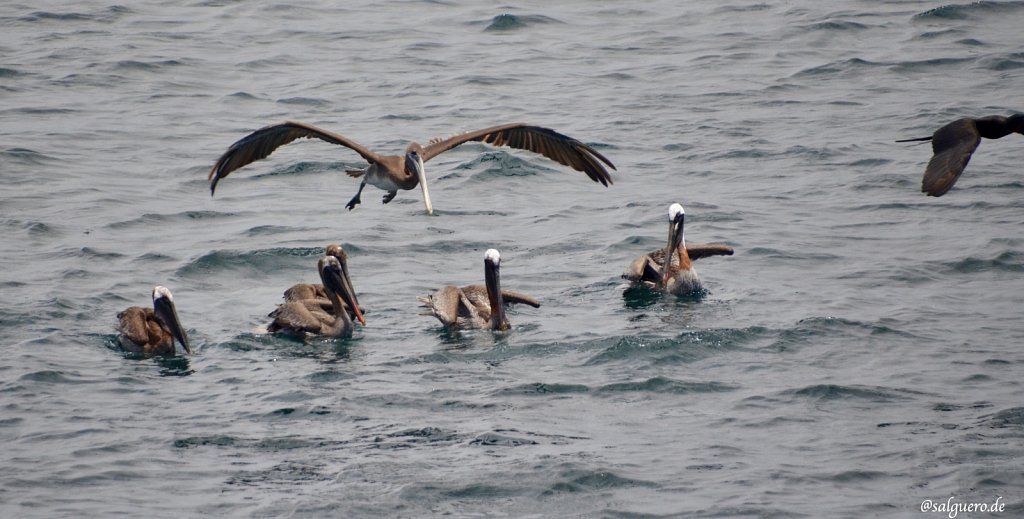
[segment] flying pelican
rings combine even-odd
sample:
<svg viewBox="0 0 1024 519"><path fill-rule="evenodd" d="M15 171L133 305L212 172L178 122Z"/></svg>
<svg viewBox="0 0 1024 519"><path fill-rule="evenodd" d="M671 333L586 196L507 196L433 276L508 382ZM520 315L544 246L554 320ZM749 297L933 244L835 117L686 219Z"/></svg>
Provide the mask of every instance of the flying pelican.
<svg viewBox="0 0 1024 519"><path fill-rule="evenodd" d="M360 196L364 187L369 184L387 191L382 203L388 204L397 194L397 190L411 190L420 184L427 214L433 214L423 163L443 152L470 141L476 141L535 152L584 173L593 180L607 186L613 181L601 162L614 169L614 165L597 151L577 140L547 128L517 123L501 125L459 134L443 139L433 139L425 147L413 141L408 145L404 156L379 154L343 136L300 122L286 121L279 124L264 127L235 142L217 161L209 173L212 196L219 181L235 170L268 156L276 149L299 138L318 138L329 143L347 147L358 153L370 165L364 169L346 170L348 175L362 179L358 192L346 206L351 211L361 202Z"/></svg>
<svg viewBox="0 0 1024 519"><path fill-rule="evenodd" d="M1024 134L1024 114L1019 113L1008 116L989 116L975 119L969 118L958 119L936 130L932 136L899 140L895 142L932 141L933 155L928 164L922 182L922 191L928 195L938 197L946 193L955 183L966 167L973 153L979 145L981 138L998 139L1013 133Z"/></svg>
<svg viewBox="0 0 1024 519"><path fill-rule="evenodd" d="M286 302L302 302L311 308L318 307L322 310L329 313L333 312L333 304L326 291L323 284L297 283L285 291L283 295ZM347 254L339 244L329 244L325 249L325 255L337 258L341 264L345 277L350 279L347 266ZM348 311L350 319L356 319L355 312L342 301L343 305ZM360 312L365 313L365 309L360 306ZM359 301L353 292L353 298Z"/></svg>
<svg viewBox="0 0 1024 519"><path fill-rule="evenodd" d="M499 273L500 263L500 253L495 249L488 249L484 254L485 286L473 285L461 287L447 286L437 290L433 295L418 298L429 311L421 315L432 315L438 318L445 327L451 329L474 328L488 328L498 331L508 330L510 326L504 311L504 304L519 303L526 304L536 308L541 306L537 300L527 295L517 292L501 290Z"/></svg>
<svg viewBox="0 0 1024 519"><path fill-rule="evenodd" d="M692 265L693 260L716 255L733 255L733 248L723 244L704 244L687 246L684 237L685 210L679 203L673 203L668 209L669 227L667 247L636 258L622 276L631 282L634 287L644 287L675 295L687 295L697 293L703 290L700 279Z"/></svg>
<svg viewBox="0 0 1024 519"><path fill-rule="evenodd" d="M118 340L121 347L129 352L150 355L175 356L175 339L181 344L187 353L192 353L186 333L179 320L170 290L162 286L155 286L152 292L153 309L134 306L130 307L117 314L118 322Z"/></svg>
<svg viewBox="0 0 1024 519"><path fill-rule="evenodd" d="M365 326L365 322L355 298L355 292L347 275L347 270L338 258L326 255L318 261L318 270L327 295L332 303L332 313L328 313L319 308L312 300L288 302L279 306L269 315L275 319L268 327L268 331L272 333L279 332L300 335L319 335L344 338L351 337L354 327L352 320L342 301L346 303L348 309L353 309L356 318Z"/></svg>

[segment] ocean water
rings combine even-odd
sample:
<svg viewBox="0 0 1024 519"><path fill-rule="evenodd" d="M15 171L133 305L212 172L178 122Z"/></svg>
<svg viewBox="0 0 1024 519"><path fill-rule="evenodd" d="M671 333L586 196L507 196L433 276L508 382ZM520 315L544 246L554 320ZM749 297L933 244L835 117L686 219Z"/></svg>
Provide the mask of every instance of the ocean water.
<svg viewBox="0 0 1024 519"><path fill-rule="evenodd" d="M1024 110L1024 1L626 2L263 1L14 2L0 4L0 319L4 360L0 365L0 517L946 517L921 508L936 503L1003 503L1003 513L960 513L958 517L1024 516L1024 226L1020 136L983 142L957 186L941 199L918 192L930 147L892 142L926 135L952 119ZM228 145L255 129L288 118L339 132L382 153L400 153L407 143L517 120L553 128L596 147L618 166L608 189L535 154L477 144L461 146L426 163L436 215L425 216L418 189L381 206L382 191L369 187L356 211L343 208L358 186L343 170L364 165L357 154L319 141L296 142L228 177L211 198L205 174ZM367 320L352 339L295 341L259 332L288 285L316 280L316 260L327 243L342 243ZM685 204L687 241L729 243L737 253L696 262L708 292L700 298L626 296L620 274L634 257L664 244L668 204ZM446 333L415 299L447 284L481 283L483 250L501 250L503 287L534 295L544 306L511 310L512 331ZM154 284L170 287L197 354L169 359L128 357L115 348L115 314L129 305L146 305Z"/></svg>

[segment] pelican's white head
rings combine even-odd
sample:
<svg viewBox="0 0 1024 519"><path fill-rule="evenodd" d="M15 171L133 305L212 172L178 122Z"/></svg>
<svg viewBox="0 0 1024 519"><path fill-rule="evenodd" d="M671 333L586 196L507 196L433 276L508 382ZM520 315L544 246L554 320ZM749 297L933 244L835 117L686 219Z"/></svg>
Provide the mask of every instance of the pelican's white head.
<svg viewBox="0 0 1024 519"><path fill-rule="evenodd" d="M681 215L685 215L684 209L682 205L678 203L674 203L669 206L668 213L669 220L673 222L677 220Z"/></svg>
<svg viewBox="0 0 1024 519"><path fill-rule="evenodd" d="M160 298L163 298L169 301L173 302L173 299L171 291L165 287L161 286L154 286L152 297L154 301Z"/></svg>
<svg viewBox="0 0 1024 519"><path fill-rule="evenodd" d="M485 253L485 261L489 261L496 265L500 265L500 255L498 250L491 248L493 249L488 249Z"/></svg>

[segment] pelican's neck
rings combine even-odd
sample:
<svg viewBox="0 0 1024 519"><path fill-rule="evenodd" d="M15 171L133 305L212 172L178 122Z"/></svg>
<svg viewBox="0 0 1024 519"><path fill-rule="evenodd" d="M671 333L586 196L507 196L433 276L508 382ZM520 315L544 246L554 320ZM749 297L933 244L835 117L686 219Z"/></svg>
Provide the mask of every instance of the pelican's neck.
<svg viewBox="0 0 1024 519"><path fill-rule="evenodd" d="M492 330L504 331L510 327L505 314L503 298L501 292L499 268L500 264L495 257L493 260L488 256L485 260L485 280L487 293L490 306L490 326Z"/></svg>
<svg viewBox="0 0 1024 519"><path fill-rule="evenodd" d="M331 303L332 309L337 321L350 321L348 313L343 305L339 296L334 290L326 290Z"/></svg>

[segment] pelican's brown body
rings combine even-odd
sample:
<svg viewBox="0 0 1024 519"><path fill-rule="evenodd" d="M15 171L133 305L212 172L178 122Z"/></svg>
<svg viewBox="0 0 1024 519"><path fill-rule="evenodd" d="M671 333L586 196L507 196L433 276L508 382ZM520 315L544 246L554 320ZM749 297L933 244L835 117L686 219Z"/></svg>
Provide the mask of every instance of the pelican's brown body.
<svg viewBox="0 0 1024 519"><path fill-rule="evenodd" d="M135 306L130 307L117 314L118 322L118 342L123 349L129 352L147 355L172 356L176 355L175 340L181 343L187 353L192 353L187 336L179 321L170 291L163 287L158 286L153 289L154 309Z"/></svg>
<svg viewBox="0 0 1024 519"><path fill-rule="evenodd" d="M300 138L315 138L355 150L369 165L364 169L347 171L350 176L363 178L358 192L346 206L350 210L360 203L360 194L367 183L388 191L382 202L387 203L395 197L398 190L410 190L420 184L428 214L433 214L427 186L423 163L444 152L467 142L476 141L535 152L586 174L593 180L607 186L613 181L602 163L616 169L610 161L594 149L579 141L550 129L518 123L507 124L459 134L443 139L431 140L425 147L415 142L408 144L404 156L378 154L344 136L300 122L288 121L262 128L234 143L217 161L209 173L212 194L220 180L235 170L268 156L277 148Z"/></svg>
<svg viewBox="0 0 1024 519"><path fill-rule="evenodd" d="M630 281L632 287L642 287L675 295L686 295L699 293L704 289L697 273L692 264L693 260L716 255L730 255L734 253L733 248L723 244L712 244L686 245L683 225L685 214L681 205L673 203L669 210L669 237L667 246L635 259L621 276Z"/></svg>
<svg viewBox="0 0 1024 519"><path fill-rule="evenodd" d="M471 285L462 287L446 286L428 296L420 297L420 301L430 310L423 315L433 315L448 329L481 329L488 328L498 331L508 330L510 326L504 311L504 305L515 303L527 304L536 308L541 306L536 299L521 293L501 289L499 272L500 258L498 251L490 248L485 254L485 286Z"/></svg>
<svg viewBox="0 0 1024 519"><path fill-rule="evenodd" d="M922 191L930 196L941 196L950 190L965 169L972 155L979 145L982 138L998 139L1013 133L1024 134L1024 114L1015 114L1009 117L999 116L990 116L976 119L968 118L958 119L936 130L932 136L899 140L895 142L931 141L934 153L927 166L922 181Z"/></svg>
<svg viewBox="0 0 1024 519"><path fill-rule="evenodd" d="M692 264L693 260L716 255L734 255L734 249L724 244L711 243L707 244L693 244L678 248L676 252L671 258L672 262L668 267L669 279L663 282L663 291L675 294L687 294L702 290L703 286ZM630 264L623 277L637 286L643 286L650 289L659 290L658 285L664 264L666 250L662 248L648 254L638 257Z"/></svg>

